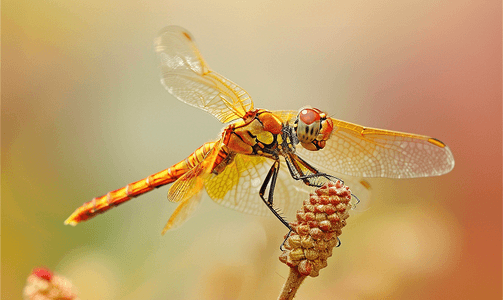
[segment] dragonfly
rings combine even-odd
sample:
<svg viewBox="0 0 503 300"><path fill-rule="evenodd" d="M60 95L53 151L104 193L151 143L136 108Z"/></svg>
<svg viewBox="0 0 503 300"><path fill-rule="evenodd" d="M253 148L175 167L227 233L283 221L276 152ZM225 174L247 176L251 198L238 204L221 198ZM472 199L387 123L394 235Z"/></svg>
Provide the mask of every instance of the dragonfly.
<svg viewBox="0 0 503 300"><path fill-rule="evenodd" d="M290 225L277 209L290 211L302 202L300 186L309 187L318 187L328 180L339 179L330 174L344 174L355 177L411 178L443 175L454 168L454 159L450 148L439 140L428 136L366 127L333 118L322 110L308 106L295 110L279 110L256 109L250 95L240 86L210 69L198 50L191 34L183 28L176 26L168 26L161 30L154 42L155 50L160 60L161 82L168 91L179 100L209 113L226 125L221 132L218 139L204 144L183 160L164 170L84 203L64 223L75 225L156 188L169 184L168 199L178 204L161 233L180 226L199 205L203 189L215 202L238 211L258 215L274 214L284 225L291 229ZM366 181L360 182L367 187Z"/></svg>

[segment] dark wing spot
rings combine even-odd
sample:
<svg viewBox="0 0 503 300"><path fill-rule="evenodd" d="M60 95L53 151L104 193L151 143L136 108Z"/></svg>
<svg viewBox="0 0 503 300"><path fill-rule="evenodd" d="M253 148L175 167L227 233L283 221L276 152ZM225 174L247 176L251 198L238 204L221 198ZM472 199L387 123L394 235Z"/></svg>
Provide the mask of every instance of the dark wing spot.
<svg viewBox="0 0 503 300"><path fill-rule="evenodd" d="M444 143L437 139L433 138L429 138L428 141L430 143L439 147L444 148L446 145Z"/></svg>
<svg viewBox="0 0 503 300"><path fill-rule="evenodd" d="M192 41L191 37L190 36L187 32L182 32L183 34L188 40Z"/></svg>

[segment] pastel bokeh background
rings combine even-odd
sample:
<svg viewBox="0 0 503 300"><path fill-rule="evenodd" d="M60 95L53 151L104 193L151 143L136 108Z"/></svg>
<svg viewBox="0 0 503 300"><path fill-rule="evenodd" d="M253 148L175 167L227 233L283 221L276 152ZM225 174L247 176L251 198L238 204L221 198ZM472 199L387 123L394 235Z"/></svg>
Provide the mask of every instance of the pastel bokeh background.
<svg viewBox="0 0 503 300"><path fill-rule="evenodd" d="M83 299L276 299L289 270L277 260L284 230L278 220L244 215L219 206L206 197L196 215L180 228L161 237L160 232L175 206L166 200L167 187L159 189L74 228L62 223L81 203L176 164L203 143L217 137L222 125L209 115L176 100L161 87L152 41L160 28L175 23L191 31L210 67L244 87L254 98L256 107L275 109L297 109L307 104L326 110L337 118L369 126L426 134L440 139L449 145L457 161L453 171L442 177L407 180L372 179L373 198L369 209L350 218L342 236L342 243L318 278L306 280L295 299L501 299L502 192L501 1L198 1L144 1L8 0L2 2L2 299L19 299L27 276L33 267L44 265L72 280Z"/></svg>

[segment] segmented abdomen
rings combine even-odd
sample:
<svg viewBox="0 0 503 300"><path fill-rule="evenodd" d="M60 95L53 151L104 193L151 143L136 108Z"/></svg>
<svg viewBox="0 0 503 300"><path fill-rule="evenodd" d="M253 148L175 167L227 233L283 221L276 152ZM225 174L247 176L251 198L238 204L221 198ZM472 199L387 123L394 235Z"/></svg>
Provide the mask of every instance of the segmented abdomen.
<svg viewBox="0 0 503 300"><path fill-rule="evenodd" d="M102 213L135 197L150 191L158 187L174 182L185 173L203 161L204 157L212 150L216 142L209 142L204 144L185 159L167 169L149 176L141 180L129 184L119 189L109 192L101 197L97 197L90 201L85 203L74 212L65 222L65 224L75 225L81 222L92 218L98 214Z"/></svg>

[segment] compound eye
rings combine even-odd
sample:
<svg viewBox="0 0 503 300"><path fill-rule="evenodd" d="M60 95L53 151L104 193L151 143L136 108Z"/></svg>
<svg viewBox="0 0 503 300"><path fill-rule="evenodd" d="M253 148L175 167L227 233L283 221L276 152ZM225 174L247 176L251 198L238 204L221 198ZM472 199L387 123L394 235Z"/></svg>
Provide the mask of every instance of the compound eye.
<svg viewBox="0 0 503 300"><path fill-rule="evenodd" d="M311 125L313 122L321 120L320 119L320 114L316 111L310 108L304 108L306 109L302 109L299 114L299 120L303 122L303 123L307 125Z"/></svg>
<svg viewBox="0 0 503 300"><path fill-rule="evenodd" d="M320 130L320 116L319 112L309 108L305 108L300 111L298 116L297 129L297 137L301 143L309 143L315 140Z"/></svg>

